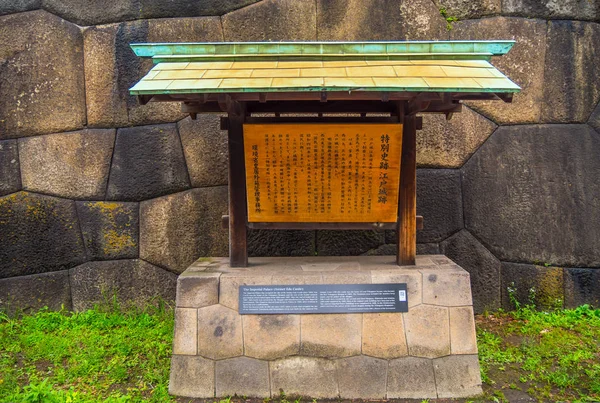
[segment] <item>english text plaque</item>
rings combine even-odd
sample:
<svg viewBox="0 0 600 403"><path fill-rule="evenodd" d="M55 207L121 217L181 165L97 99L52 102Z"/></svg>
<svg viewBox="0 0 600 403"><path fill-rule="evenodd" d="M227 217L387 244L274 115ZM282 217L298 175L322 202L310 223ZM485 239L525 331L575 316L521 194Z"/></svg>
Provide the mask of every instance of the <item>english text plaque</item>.
<svg viewBox="0 0 600 403"><path fill-rule="evenodd" d="M398 214L398 195L402 142L402 124L342 124L245 124L243 129L249 222L396 222Z"/></svg>
<svg viewBox="0 0 600 403"><path fill-rule="evenodd" d="M351 313L408 312L407 287L406 283L396 283L392 284L339 284L305 285L289 285L239 286L239 314L296 314Z"/></svg>

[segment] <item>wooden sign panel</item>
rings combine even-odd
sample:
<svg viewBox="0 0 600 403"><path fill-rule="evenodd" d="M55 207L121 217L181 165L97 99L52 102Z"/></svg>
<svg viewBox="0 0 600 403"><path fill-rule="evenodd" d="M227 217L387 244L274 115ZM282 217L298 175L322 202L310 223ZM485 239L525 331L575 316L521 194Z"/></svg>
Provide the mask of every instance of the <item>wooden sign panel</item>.
<svg viewBox="0 0 600 403"><path fill-rule="evenodd" d="M397 222L402 132L402 124L316 124L244 124L245 164L249 222Z"/></svg>

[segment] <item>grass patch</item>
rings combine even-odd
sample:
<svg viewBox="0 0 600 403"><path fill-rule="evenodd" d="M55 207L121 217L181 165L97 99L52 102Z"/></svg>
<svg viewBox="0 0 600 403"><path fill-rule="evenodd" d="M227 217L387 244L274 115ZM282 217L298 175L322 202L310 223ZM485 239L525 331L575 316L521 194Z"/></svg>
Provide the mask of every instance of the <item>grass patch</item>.
<svg viewBox="0 0 600 403"><path fill-rule="evenodd" d="M191 399L177 399L167 395L173 328L173 309L162 304L142 310L122 309L116 304L110 304L80 313L42 311L12 318L0 312L0 402L34 403L121 402L187 402ZM537 311L530 306L520 307L515 312L481 315L476 318L480 363L485 394L482 398L465 400L469 402L506 402L526 398L550 402L560 401L581 402L600 401L600 310L585 306L571 310ZM268 402L292 403L283 395ZM244 398L220 400L224 403L246 402ZM264 401L253 399L255 403Z"/></svg>

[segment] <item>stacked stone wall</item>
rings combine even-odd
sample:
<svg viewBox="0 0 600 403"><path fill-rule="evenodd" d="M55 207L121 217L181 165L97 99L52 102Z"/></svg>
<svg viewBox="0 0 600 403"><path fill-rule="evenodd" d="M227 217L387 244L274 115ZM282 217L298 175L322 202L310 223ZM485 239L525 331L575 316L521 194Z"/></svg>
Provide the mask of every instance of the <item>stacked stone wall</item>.
<svg viewBox="0 0 600 403"><path fill-rule="evenodd" d="M195 122L184 116L175 102L139 105L127 91L151 66L128 49L131 42L267 40L337 40L516 39L513 51L493 62L524 89L510 105L499 102L467 102L463 113L446 122L443 116L424 116L424 129L418 132L418 213L425 217L425 229L418 234L419 253L444 253L470 272L476 312L510 305L507 289L513 282L522 301L534 294L539 305L600 304L600 73L600 0L269 0L201 1L116 0L91 2L79 0L0 0L0 305L9 309L42 307L84 309L115 294L123 301L141 304L154 297L174 298L177 275L200 256L226 256L228 234L220 228L220 216L227 211L227 158L225 133L219 130L218 116L201 116ZM250 235L251 254L260 256L384 254L394 252L394 233L318 231L253 231ZM449 23L443 15L457 17L459 22Z"/></svg>

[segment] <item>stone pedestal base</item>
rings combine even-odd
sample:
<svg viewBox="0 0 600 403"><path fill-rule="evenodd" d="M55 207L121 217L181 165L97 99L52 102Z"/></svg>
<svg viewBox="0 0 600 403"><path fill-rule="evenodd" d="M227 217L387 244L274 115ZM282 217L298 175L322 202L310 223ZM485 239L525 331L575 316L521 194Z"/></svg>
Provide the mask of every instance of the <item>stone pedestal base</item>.
<svg viewBox="0 0 600 403"><path fill-rule="evenodd" d="M282 390L288 396L297 395L315 398L352 398L373 399L396 398L438 398L468 397L481 393L481 386L469 274L443 255L417 256L417 266L396 266L392 256L281 258L253 258L248 268L234 269L229 267L227 258L203 258L194 263L178 278L173 353L169 390L171 394L189 397L211 398L232 395L255 397L278 396ZM238 291L240 285L350 284L357 283L407 283L409 311L405 313L327 314L281 315L238 315Z"/></svg>

